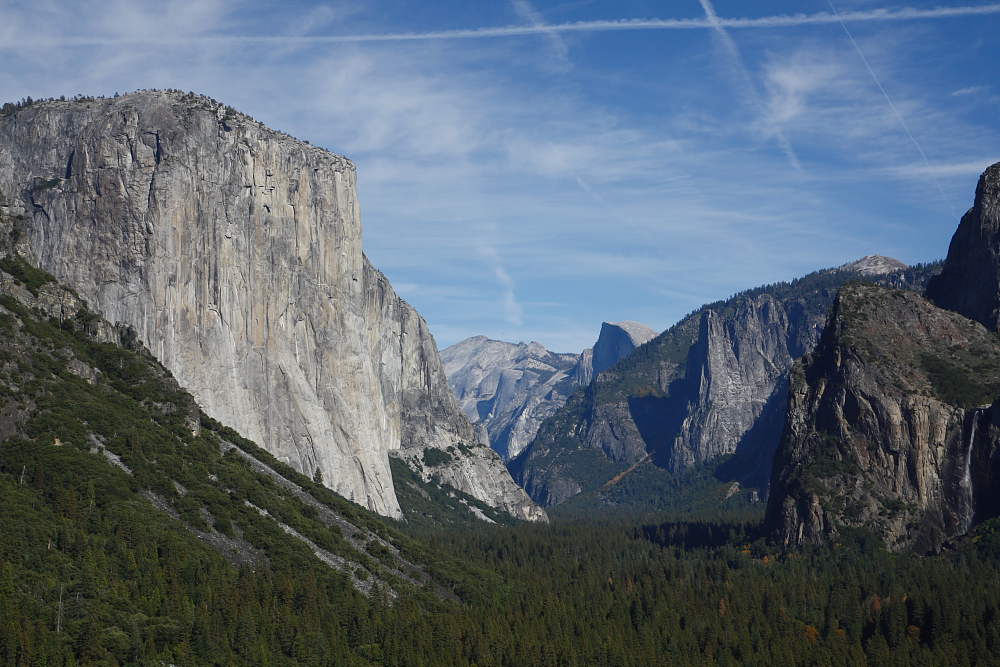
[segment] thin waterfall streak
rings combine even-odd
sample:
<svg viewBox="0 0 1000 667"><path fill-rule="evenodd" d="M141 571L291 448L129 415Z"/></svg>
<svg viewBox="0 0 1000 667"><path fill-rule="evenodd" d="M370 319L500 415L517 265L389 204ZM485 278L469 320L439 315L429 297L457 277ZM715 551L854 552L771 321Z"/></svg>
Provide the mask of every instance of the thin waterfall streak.
<svg viewBox="0 0 1000 667"><path fill-rule="evenodd" d="M975 409L973 412L972 421L969 438L966 450L965 461L962 483L962 487L966 504L966 515L964 520L963 533L967 533L971 526L974 515L974 492L971 473L972 456L975 440L977 426L982 409Z"/></svg>

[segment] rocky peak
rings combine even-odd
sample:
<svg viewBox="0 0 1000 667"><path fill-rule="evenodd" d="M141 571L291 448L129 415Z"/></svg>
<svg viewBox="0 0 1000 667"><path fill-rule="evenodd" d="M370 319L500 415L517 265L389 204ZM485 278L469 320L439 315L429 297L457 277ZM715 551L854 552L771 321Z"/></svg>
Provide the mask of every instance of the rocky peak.
<svg viewBox="0 0 1000 667"><path fill-rule="evenodd" d="M994 511L995 484L989 463L998 446L998 408L986 409L1000 393L1000 348L993 335L976 322L937 307L914 292L858 284L842 287L818 348L795 366L790 382L789 403L784 432L776 454L767 517L774 534L788 545L825 541L847 527L863 527L880 535L891 549L925 551L937 549L947 539L965 533L976 517Z"/></svg>
<svg viewBox="0 0 1000 667"><path fill-rule="evenodd" d="M491 446L505 459L515 457L533 437L540 422L560 405L577 386L575 371L579 364L580 355L551 352L539 343L512 343L476 336L462 341L442 350L441 355L449 383L465 415L484 429Z"/></svg>
<svg viewBox="0 0 1000 667"><path fill-rule="evenodd" d="M603 322L600 334L593 348L593 374L596 375L612 367L619 361L630 354L636 348L655 337L657 333L646 325L632 321L612 322Z"/></svg>
<svg viewBox="0 0 1000 667"><path fill-rule="evenodd" d="M403 451L418 459L426 448L457 451L453 464L432 474L483 501L526 519L540 516L497 459L474 449L475 432L454 402L428 325L364 256L355 168L349 160L274 130L210 98L176 91L144 91L119 97L37 103L0 116L0 196L9 211L24 215L17 252L71 287L108 321L126 323L212 417L258 442L278 458L311 477L318 470L330 488L382 515L401 516L388 460L389 451Z"/></svg>
<svg viewBox="0 0 1000 667"><path fill-rule="evenodd" d="M988 168L979 179L973 207L963 217L952 239L942 272L928 284L927 297L941 307L958 312L985 325L994 332L1000 328L1000 162Z"/></svg>
<svg viewBox="0 0 1000 667"><path fill-rule="evenodd" d="M898 271L905 270L909 266L897 259L875 254L865 256L857 260L842 265L836 270L845 271L849 271L868 276L881 275Z"/></svg>

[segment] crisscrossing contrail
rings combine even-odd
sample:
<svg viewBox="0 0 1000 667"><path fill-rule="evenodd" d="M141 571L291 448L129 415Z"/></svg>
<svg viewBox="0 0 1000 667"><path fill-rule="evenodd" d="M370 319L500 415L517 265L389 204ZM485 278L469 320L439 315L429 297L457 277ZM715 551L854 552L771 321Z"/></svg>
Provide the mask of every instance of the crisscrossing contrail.
<svg viewBox="0 0 1000 667"><path fill-rule="evenodd" d="M433 40L498 38L540 34L579 33L636 30L745 29L774 29L826 24L926 20L1000 14L1000 2L987 4L923 9L907 7L861 10L836 13L826 12L745 18L729 18L725 17L680 19L628 19L585 21L566 23L540 24L419 32L343 35L220 35L141 37L102 36L62 37L58 40L34 40L34 45L71 47L136 43L149 44L184 43L275 43L308 45L315 44L414 41ZM0 49L24 48L24 44L0 43Z"/></svg>

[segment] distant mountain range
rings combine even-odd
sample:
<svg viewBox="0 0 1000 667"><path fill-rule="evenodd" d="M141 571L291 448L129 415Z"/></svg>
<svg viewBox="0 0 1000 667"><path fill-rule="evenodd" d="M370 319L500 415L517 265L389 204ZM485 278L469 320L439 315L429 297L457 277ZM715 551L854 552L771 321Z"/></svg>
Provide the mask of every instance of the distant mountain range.
<svg viewBox="0 0 1000 667"><path fill-rule="evenodd" d="M588 386L594 376L611 367L657 334L641 323L626 321L614 323L603 322L596 345L578 354L551 352L539 343L510 343L477 336L466 339L441 351L441 357L448 380L465 415L480 427L482 436L506 461L516 457L534 437L541 422L555 411L580 386Z"/></svg>
<svg viewBox="0 0 1000 667"><path fill-rule="evenodd" d="M538 343L505 343L477 335L441 351L446 375L464 413L481 428L481 436L506 459L513 475L539 504L556 505L581 493L591 492L647 463L675 472L733 456L739 460L728 463L724 481L737 481L756 499L766 494L772 457L783 427L788 377L793 361L815 347L838 288L851 281L866 280L901 288L921 289L938 265L910 267L892 258L872 254L836 268L819 271L794 281L756 288L699 309L659 336L646 326L634 322L604 323L595 346L579 355L552 353Z"/></svg>
<svg viewBox="0 0 1000 667"><path fill-rule="evenodd" d="M870 256L838 268L819 271L791 282L758 287L697 310L594 379L589 387L576 393L540 427L535 439L508 467L533 498L544 505L556 505L580 493L594 490L633 466L649 464L674 472L732 457L722 477L766 494L772 456L781 435L787 398L788 375L794 360L815 347L837 290L849 281L864 280L919 290L938 266L907 267L889 258Z"/></svg>

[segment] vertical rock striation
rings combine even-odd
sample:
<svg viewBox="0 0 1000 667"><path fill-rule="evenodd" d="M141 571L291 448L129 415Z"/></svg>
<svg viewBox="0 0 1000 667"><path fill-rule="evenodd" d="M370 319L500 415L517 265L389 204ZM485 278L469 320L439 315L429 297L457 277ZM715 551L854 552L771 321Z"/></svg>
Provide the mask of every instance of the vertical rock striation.
<svg viewBox="0 0 1000 667"><path fill-rule="evenodd" d="M173 92L141 92L114 99L37 104L0 118L0 193L23 209L26 217L18 242L19 253L76 289L106 319L131 325L157 358L190 390L208 414L255 440L302 472L320 471L330 488L383 515L400 516L387 459L390 450L436 448L474 441L473 430L456 408L425 322L369 263L363 252L355 168L348 160L291 138L204 97ZM517 500L512 481L505 498L481 497L522 517L537 513L525 496ZM478 481L457 473L454 485L476 488ZM495 465L494 483L503 486L504 471Z"/></svg>
<svg viewBox="0 0 1000 667"><path fill-rule="evenodd" d="M839 268L819 271L794 281L757 288L699 309L596 377L588 389L572 396L560 410L542 424L535 439L509 466L514 477L539 503L554 504L601 485L626 468L650 457L658 466L676 471L734 454L725 475L765 490L771 473L771 458L783 430L789 372L794 361L815 346L838 288L851 280L866 279L893 286L922 288L935 265L902 270L898 261L873 255Z"/></svg>
<svg viewBox="0 0 1000 667"><path fill-rule="evenodd" d="M579 355L552 353L536 342L514 344L476 336L442 350L441 356L450 386L456 394L461 409L468 418L484 428L491 447L505 459L515 457L534 436L541 421L561 405L577 386L573 372L579 361Z"/></svg>
<svg viewBox="0 0 1000 667"><path fill-rule="evenodd" d="M874 530L893 550L937 550L945 540L965 533L977 517L995 514L997 485L994 481L1000 437L1000 405L993 402L1000 394L1000 342L980 324L933 305L916 293L861 285L842 287L820 346L797 365L792 375L787 422L775 462L766 522L785 545L822 542L850 526Z"/></svg>
<svg viewBox="0 0 1000 667"><path fill-rule="evenodd" d="M541 423L563 405L577 387L589 385L593 377L632 353L637 347L656 336L653 330L637 322L605 323L595 345L579 354L552 353L537 342L514 344L475 336L442 350L441 355L449 382L465 415L485 429L491 447L508 461L516 457L534 438Z"/></svg>
<svg viewBox="0 0 1000 667"><path fill-rule="evenodd" d="M927 287L927 297L939 306L962 314L981 323L992 331L1000 330L1000 162L988 168L979 179L973 207L964 215L951 241L942 272Z"/></svg>

